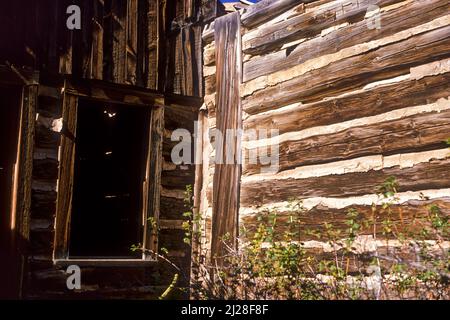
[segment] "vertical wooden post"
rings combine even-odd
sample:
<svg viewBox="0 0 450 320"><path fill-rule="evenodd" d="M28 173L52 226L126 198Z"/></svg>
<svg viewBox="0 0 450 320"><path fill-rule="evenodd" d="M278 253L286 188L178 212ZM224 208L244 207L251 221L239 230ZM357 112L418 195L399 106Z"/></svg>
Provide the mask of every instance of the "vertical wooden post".
<svg viewBox="0 0 450 320"><path fill-rule="evenodd" d="M74 177L75 149L76 126L77 118L78 98L70 94L64 93L63 108L63 129L61 139L61 144L59 154L60 161L59 165L58 188L56 208L55 232L54 245L54 259L66 259L68 246L70 214L71 214Z"/></svg>
<svg viewBox="0 0 450 320"><path fill-rule="evenodd" d="M144 235L144 248L152 251L157 252L158 248L158 230L160 205L161 183L161 179L162 163L163 159L162 155L162 151L164 124L164 107L155 107L152 111L150 124L149 151L146 176L144 187L147 194L146 204L144 204L144 209L146 212L144 224L145 228ZM143 254L146 259L153 259L152 255Z"/></svg>
<svg viewBox="0 0 450 320"><path fill-rule="evenodd" d="M14 209L15 219L15 240L14 246L18 253L18 270L19 290L18 295L20 299L23 295L24 279L26 277L27 251L27 242L29 241L30 221L31 199L31 187L33 162L34 142L35 128L36 110L38 95L38 84L24 86L23 93L23 97L19 138L18 170L17 171L18 181L15 191L16 193Z"/></svg>
<svg viewBox="0 0 450 320"><path fill-rule="evenodd" d="M223 138L222 146L216 146L216 159L218 154L222 154L223 163L216 163L213 181L213 206L211 256L216 262L221 263L220 257L223 253L223 239L226 235L228 245L236 246L236 239L238 235L238 217L240 186L241 166L238 160L240 156L240 142L236 136L231 137L227 135L227 130L232 130L235 135L242 127L242 112L239 88L241 81L241 47L240 24L240 16L238 12L218 18L215 22L216 64L217 69L216 76L217 93L216 98L216 126ZM229 147L233 147L234 153L233 163L228 163L226 155Z"/></svg>

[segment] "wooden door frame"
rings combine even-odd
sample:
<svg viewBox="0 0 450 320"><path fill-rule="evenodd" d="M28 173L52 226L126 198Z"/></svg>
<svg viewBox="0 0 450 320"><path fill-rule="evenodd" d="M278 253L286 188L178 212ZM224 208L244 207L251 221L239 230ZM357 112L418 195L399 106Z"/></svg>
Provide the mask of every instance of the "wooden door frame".
<svg viewBox="0 0 450 320"><path fill-rule="evenodd" d="M24 282L27 266L27 250L29 241L30 225L31 191L34 145L34 141L36 110L38 95L39 73L29 69L20 69L13 66L0 65L0 86L14 87L21 88L22 93L20 100L19 125L17 143L17 150L13 180L10 215L11 227L11 235L10 246L14 261L14 268L17 268L16 286L15 291L10 298L23 298Z"/></svg>
<svg viewBox="0 0 450 320"><path fill-rule="evenodd" d="M108 266L138 265L156 261L156 255L149 252L157 252L158 248L159 205L160 201L162 161L162 150L164 123L164 96L157 92L126 85L118 85L95 80L75 81L67 77L64 86L63 111L63 127L61 137L59 156L59 168L56 213L53 260L55 264L60 265L75 264L79 265ZM68 255L68 245L70 234L70 223L73 189L75 154L75 144L77 121L78 98L84 98L117 104L147 107L151 108L151 117L149 127L147 162L143 188L143 208L144 226L143 245L144 251L141 259L70 259ZM148 222L152 218L152 223Z"/></svg>

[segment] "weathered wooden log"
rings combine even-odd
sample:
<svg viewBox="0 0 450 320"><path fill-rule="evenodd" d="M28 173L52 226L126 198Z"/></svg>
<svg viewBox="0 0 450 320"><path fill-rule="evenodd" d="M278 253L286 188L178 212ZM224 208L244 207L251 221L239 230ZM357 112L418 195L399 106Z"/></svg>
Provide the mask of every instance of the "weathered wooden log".
<svg viewBox="0 0 450 320"><path fill-rule="evenodd" d="M382 26L382 29L368 29L366 19L353 24L343 27L324 36L320 36L274 53L254 57L243 65L243 81L245 82L252 79L300 64L312 58L321 56L327 54L333 53L356 44L368 41L373 41L396 33L400 31L432 20L436 18L447 14L450 10L450 4L445 0L433 0L429 1L416 1L410 2L396 9L385 12L381 12L379 19Z"/></svg>
<svg viewBox="0 0 450 320"><path fill-rule="evenodd" d="M301 140L281 142L279 149L279 172L303 165L331 162L362 156L377 154L385 155L402 152L437 149L445 147L445 143L450 129L450 110L439 112L434 112L415 115L396 120L352 128L336 133L315 136ZM248 164L244 169L244 174L254 174L260 172L260 165Z"/></svg>
<svg viewBox="0 0 450 320"><path fill-rule="evenodd" d="M161 176L161 180L162 186L167 187L165 188L172 189L185 190L187 185L193 185L194 181L194 174L195 170L194 166L187 166L187 170L183 170L163 171Z"/></svg>
<svg viewBox="0 0 450 320"><path fill-rule="evenodd" d="M215 20L215 30L217 77L216 83L217 89L216 101L217 127L222 133L228 130L237 130L242 129L242 112L239 88L241 81L241 52L240 19L239 13L235 12ZM235 157L226 164L216 164L213 182L214 189L213 210L213 235L211 249L211 256L215 259L223 254L223 244L219 239L228 234L231 245L236 245L238 208L239 204L239 179L242 167L237 163L237 153ZM233 146L234 150L238 150L238 139L228 138L224 142L223 147L218 152L225 154L224 150L227 145ZM224 262L219 259L218 263Z"/></svg>
<svg viewBox="0 0 450 320"><path fill-rule="evenodd" d="M57 149L59 144L60 137L60 133L58 132L53 131L43 126L39 125L36 126L35 139L35 147L37 148L50 149Z"/></svg>
<svg viewBox="0 0 450 320"><path fill-rule="evenodd" d="M45 254L50 253L50 255L53 251L54 236L54 232L53 230L35 231L31 231L30 229L30 249L33 254Z"/></svg>
<svg viewBox="0 0 450 320"><path fill-rule="evenodd" d="M33 190L31 197L31 214L33 218L54 218L55 213L56 209L56 192L49 192Z"/></svg>
<svg viewBox="0 0 450 320"><path fill-rule="evenodd" d="M250 32L243 36L243 53L254 55L279 48L284 44L298 39L310 37L317 35L323 30L340 24L344 22L351 22L363 19L369 7L375 5L381 7L402 1L400 0L362 0L358 1L350 2L348 6L344 6L339 2L331 2L330 5L320 6L315 9L305 13L303 11L287 20L265 26L254 31Z"/></svg>
<svg viewBox="0 0 450 320"><path fill-rule="evenodd" d="M55 159L34 159L33 162L33 178L37 179L50 180L56 181L58 177L58 161Z"/></svg>
<svg viewBox="0 0 450 320"><path fill-rule="evenodd" d="M377 186L381 186L387 178L392 176L396 178L399 185L398 192L409 191L415 191L435 188L437 189L450 187L450 180L448 177L448 172L450 168L450 159L443 160L435 160L428 163L420 163L408 168L393 167L380 170L371 170L367 172L358 172L345 174L306 178L307 179L284 179L282 180L272 179L250 182L249 183L243 182L241 188L241 205L245 206L249 206L273 202L287 201L292 198L297 198L301 199L313 197L346 197L376 193Z"/></svg>
<svg viewBox="0 0 450 320"><path fill-rule="evenodd" d="M363 87L371 82L391 78L408 73L411 67L449 57L450 39L448 35L450 31L450 25L428 32L409 37L405 40L393 43L365 53L339 60L322 68L315 69L302 75L255 92L242 101L244 111L250 114L254 114L300 101L305 102L316 101L328 96L333 96L345 91Z"/></svg>
<svg viewBox="0 0 450 320"><path fill-rule="evenodd" d="M216 76L215 74L210 76L205 77L204 82L205 80L205 93L208 95L212 94L216 92Z"/></svg>
<svg viewBox="0 0 450 320"><path fill-rule="evenodd" d="M247 8L241 17L242 25L247 28L251 28L271 19L288 10L293 7L302 3L307 3L314 2L314 0L263 0Z"/></svg>
<svg viewBox="0 0 450 320"><path fill-rule="evenodd" d="M174 130L184 128L192 132L194 127L194 122L196 119L196 112L197 108L189 106L184 106L172 104L165 107L164 117L165 125L165 129L170 130Z"/></svg>
<svg viewBox="0 0 450 320"><path fill-rule="evenodd" d="M203 65L206 66L210 66L215 64L215 43L213 42L211 43L206 45L203 49Z"/></svg>
<svg viewBox="0 0 450 320"><path fill-rule="evenodd" d="M170 219L182 219L183 217L183 213L189 210L188 206L185 203L183 199L177 199L166 197L161 197L160 204L160 218L169 220Z"/></svg>
<svg viewBox="0 0 450 320"><path fill-rule="evenodd" d="M430 76L417 80L409 78L394 83L371 88L340 97L335 98L304 105L300 104L295 108L250 116L244 123L244 128L248 130L253 129L278 129L280 134L292 131L297 131L316 126L321 126L379 114L397 109L415 106L425 104L436 101L440 98L445 98L449 96L450 88L450 72L445 74L434 76Z"/></svg>
<svg viewBox="0 0 450 320"><path fill-rule="evenodd" d="M434 205L438 207L442 216L450 216L450 197L430 200L412 200L400 205L396 204L385 209L381 206L365 206L357 205L339 209L328 208L320 205L310 210L297 212L293 211L284 211L276 212L276 223L275 236L282 240L283 233L287 231L292 231L289 226L292 217L298 220L298 240L302 241L313 240L328 240L329 236L326 231L325 225L326 223L331 225L343 234L348 233L349 226L345 223L351 218L347 215L351 211L357 212L357 216L354 218L362 227L361 234L371 234L375 233L379 239L393 237L393 235L387 235L383 226L383 221L388 220L392 222L392 228L397 235L402 232L413 231L417 232L424 227L430 227L429 218L431 218L429 208ZM251 238L256 230L260 223L270 224L269 213L254 212L256 213L246 215L241 218L241 224L247 232L246 236ZM372 221L373 224L365 226L360 222L365 221ZM313 234L320 234L319 238Z"/></svg>

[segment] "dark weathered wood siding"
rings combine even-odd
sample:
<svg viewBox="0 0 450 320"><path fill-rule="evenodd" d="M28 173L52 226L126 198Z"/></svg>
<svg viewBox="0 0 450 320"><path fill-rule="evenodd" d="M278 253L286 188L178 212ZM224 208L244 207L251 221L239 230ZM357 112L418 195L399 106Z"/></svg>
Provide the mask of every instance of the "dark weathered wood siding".
<svg viewBox="0 0 450 320"><path fill-rule="evenodd" d="M182 229L183 213L186 209L183 200L185 187L194 183L194 165L171 165L170 152L174 142L169 141L172 130L184 128L192 132L203 93L202 47L201 32L204 21L210 20L216 15L217 1L165 0L45 0L41 1L19 0L0 3L0 65L10 64L20 69L24 67L41 72L36 96L37 100L32 118L36 118L32 173L24 172L31 186L31 201L24 203L30 205L29 226L24 252L28 253L23 297L32 299L49 298L121 298L155 298L165 290L172 280L175 271L162 262L148 266L98 267L82 267L82 290L67 291L65 267L53 264L56 204L62 205L71 200L57 193L59 169L64 170L65 164L60 163L59 152L71 147L68 139L63 138L68 123L63 126L64 79L71 79L86 87L86 94L90 95L89 80L101 85L122 85L132 99L135 89L147 89L164 96L166 104L159 120L155 118L154 123L160 134L162 149L155 154L154 164L162 169L158 190L148 190L153 195L160 194L159 199L154 197L148 208L159 210L160 228L158 235L148 235L149 240L169 250L169 257L189 275L190 248L183 242L184 234ZM68 5L80 5L82 23L81 30L70 31L66 27ZM181 276L178 286L184 287L189 281ZM182 296L181 292L176 290L173 296Z"/></svg>

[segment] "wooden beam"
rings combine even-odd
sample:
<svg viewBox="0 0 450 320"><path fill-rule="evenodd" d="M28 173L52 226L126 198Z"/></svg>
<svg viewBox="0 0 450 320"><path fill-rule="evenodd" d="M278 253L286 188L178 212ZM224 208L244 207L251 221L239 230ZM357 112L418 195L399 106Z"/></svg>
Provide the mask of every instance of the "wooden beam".
<svg viewBox="0 0 450 320"><path fill-rule="evenodd" d="M53 259L67 259L69 233L69 225L72 206L74 175L75 151L75 144L77 116L78 98L72 94L65 93L63 103L63 130L61 138L59 170L57 199L54 242L54 246Z"/></svg>
<svg viewBox="0 0 450 320"><path fill-rule="evenodd" d="M217 95L216 100L217 114L217 127L224 135L228 129L235 131L242 128L242 113L239 88L241 81L241 52L240 19L239 13L235 12L222 17L215 21L216 58L217 70ZM221 264L220 256L224 253L223 241L226 235L230 246L237 246L236 240L238 233L239 183L241 172L241 168L237 159L240 152L236 152L233 163L224 164L216 163L213 184L213 211L211 257ZM224 142L220 150L215 151L226 155L226 145L232 145L236 150L240 150L237 138L230 141L224 136Z"/></svg>
<svg viewBox="0 0 450 320"><path fill-rule="evenodd" d="M162 145L164 129L164 108L160 107L157 107L152 110L151 116L150 133L148 151L148 156L145 181L144 182L144 239L144 248L157 252L158 248L158 229L160 213L161 181L162 164L163 160L162 155ZM146 258L151 259L155 257L150 254L145 254Z"/></svg>
<svg viewBox="0 0 450 320"><path fill-rule="evenodd" d="M65 89L64 89L66 93L78 96L109 102L114 101L114 103L118 103L134 105L160 106L164 106L164 96L157 92L135 86L118 84L95 80L86 80L80 81L70 78L66 78Z"/></svg>

